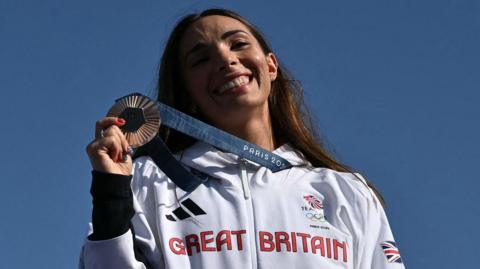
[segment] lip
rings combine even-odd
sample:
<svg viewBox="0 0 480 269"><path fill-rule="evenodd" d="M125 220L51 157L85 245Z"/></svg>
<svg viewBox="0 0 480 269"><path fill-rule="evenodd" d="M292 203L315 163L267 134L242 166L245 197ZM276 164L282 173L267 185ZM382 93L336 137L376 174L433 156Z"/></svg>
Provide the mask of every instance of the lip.
<svg viewBox="0 0 480 269"><path fill-rule="evenodd" d="M220 94L220 87L226 83L235 79L242 76L247 76L249 80L250 81L246 84L241 86L243 86L248 85L252 80L252 73L246 72L233 72L235 73L230 73L223 77L219 82L215 83L216 86L214 88L213 93ZM223 93L228 92L231 90L226 90L228 91L224 91Z"/></svg>

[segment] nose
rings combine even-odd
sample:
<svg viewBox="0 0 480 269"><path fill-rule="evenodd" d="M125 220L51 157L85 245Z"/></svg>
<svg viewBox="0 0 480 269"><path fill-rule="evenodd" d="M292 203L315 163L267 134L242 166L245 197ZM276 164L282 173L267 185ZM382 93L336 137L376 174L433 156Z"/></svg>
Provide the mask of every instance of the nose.
<svg viewBox="0 0 480 269"><path fill-rule="evenodd" d="M229 48L221 47L217 49L216 58L216 67L217 71L222 71L238 64L238 59L235 54L235 53L230 50Z"/></svg>

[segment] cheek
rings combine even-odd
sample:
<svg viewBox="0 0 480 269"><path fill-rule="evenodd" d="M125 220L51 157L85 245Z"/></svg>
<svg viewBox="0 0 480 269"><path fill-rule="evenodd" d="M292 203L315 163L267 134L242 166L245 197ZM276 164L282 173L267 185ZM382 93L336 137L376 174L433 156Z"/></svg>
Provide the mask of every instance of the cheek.
<svg viewBox="0 0 480 269"><path fill-rule="evenodd" d="M193 86L189 86L188 90L191 100L195 106L202 107L204 106L203 102L204 103L206 99L206 95L204 92L200 91L198 87Z"/></svg>
<svg viewBox="0 0 480 269"><path fill-rule="evenodd" d="M270 77L268 65L267 63L264 55L260 55L253 58L254 62L253 63L257 68L256 67L258 74L259 78L263 80L268 79L268 81Z"/></svg>
<svg viewBox="0 0 480 269"><path fill-rule="evenodd" d="M184 82L190 96L192 96L195 101L197 101L202 95L206 95L207 93L207 82L205 78L205 74L201 74L191 73L185 76L184 77Z"/></svg>
<svg viewBox="0 0 480 269"><path fill-rule="evenodd" d="M184 76L184 82L186 86L190 93L193 93L194 89L197 88L198 85L202 83L201 82L198 78L200 77L194 74L188 74Z"/></svg>
<svg viewBox="0 0 480 269"><path fill-rule="evenodd" d="M200 109L200 111L204 112L209 109L212 105L212 100L207 90L206 89L206 85L202 85L203 81L191 81L194 83L188 87L188 92L193 103L193 105Z"/></svg>

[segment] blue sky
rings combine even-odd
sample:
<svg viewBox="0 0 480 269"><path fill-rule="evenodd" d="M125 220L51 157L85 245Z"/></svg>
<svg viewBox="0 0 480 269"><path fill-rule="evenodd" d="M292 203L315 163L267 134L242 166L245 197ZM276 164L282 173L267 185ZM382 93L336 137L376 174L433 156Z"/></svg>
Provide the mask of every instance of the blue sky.
<svg viewBox="0 0 480 269"><path fill-rule="evenodd" d="M0 0L0 113L2 117L0 140L6 154L0 155L1 178L0 201L2 216L0 223L0 258L3 268L75 268L90 216L90 168L85 148L94 134L94 122L105 114L115 98L134 91L153 94L157 67L165 39L177 19L190 12L216 6L234 9L258 25L266 35L278 57L304 86L306 99L328 146L344 162L359 170L381 190L387 201L387 211L392 228L408 268L477 268L480 213L477 203L480 181L476 168L480 161L479 87L480 83L480 1L308 1L258 3L254 1L52 1L26 1Z"/></svg>

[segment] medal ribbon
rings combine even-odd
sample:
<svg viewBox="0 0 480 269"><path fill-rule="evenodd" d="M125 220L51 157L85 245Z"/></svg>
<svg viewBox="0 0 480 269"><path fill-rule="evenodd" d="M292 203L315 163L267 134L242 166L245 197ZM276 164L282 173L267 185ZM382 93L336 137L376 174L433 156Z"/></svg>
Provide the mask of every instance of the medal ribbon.
<svg viewBox="0 0 480 269"><path fill-rule="evenodd" d="M228 152L234 153L240 157L261 165L275 172L292 167L292 165L285 159L271 152L261 148L256 145L239 138L219 129L205 123L162 103L156 102L160 109L161 119L161 123L169 127Z"/></svg>

